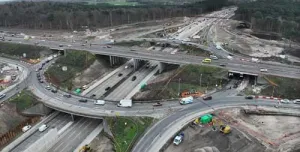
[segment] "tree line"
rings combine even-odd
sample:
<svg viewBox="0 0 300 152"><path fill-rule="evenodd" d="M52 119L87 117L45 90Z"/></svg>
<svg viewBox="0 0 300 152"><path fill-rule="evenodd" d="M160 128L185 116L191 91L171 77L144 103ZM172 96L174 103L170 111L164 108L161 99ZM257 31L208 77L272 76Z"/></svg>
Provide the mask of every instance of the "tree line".
<svg viewBox="0 0 300 152"><path fill-rule="evenodd" d="M105 27L153 20L157 20L174 17L189 16L197 15L202 13L219 9L230 4L226 0L209 0L192 4L180 5L160 5L156 3L142 3L137 6L117 6L106 4L100 4L90 5L83 3L70 3L48 2L17 2L0 5L0 26L5 27L17 27L39 29L65 29L72 30L81 28L86 26L89 27Z"/></svg>
<svg viewBox="0 0 300 152"><path fill-rule="evenodd" d="M238 19L250 22L253 30L260 31L274 32L282 34L284 37L289 38L296 41L300 41L300 2L291 0L259 0L254 2L240 3L236 12L236 17Z"/></svg>

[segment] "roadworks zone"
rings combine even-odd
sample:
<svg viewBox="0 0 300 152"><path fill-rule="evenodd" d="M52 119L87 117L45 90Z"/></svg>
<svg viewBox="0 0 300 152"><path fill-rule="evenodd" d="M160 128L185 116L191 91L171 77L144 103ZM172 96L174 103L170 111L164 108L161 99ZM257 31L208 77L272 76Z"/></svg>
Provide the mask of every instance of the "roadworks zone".
<svg viewBox="0 0 300 152"><path fill-rule="evenodd" d="M232 131L228 134L225 134L219 131L219 128L214 129L211 123L204 125L192 125L192 122L177 133L183 132L185 134L183 142L176 147L173 143L173 137L168 141L160 151L169 152L180 152L184 151L189 152L193 152L210 149L211 151L213 148L216 152L216 149L221 152L255 152L253 151L261 152L266 151L271 152L275 151L294 152L300 150L300 146L298 146L300 134L300 113L299 109L276 108L264 107L251 106L242 109L236 108L218 110L212 113L216 121L230 126Z"/></svg>

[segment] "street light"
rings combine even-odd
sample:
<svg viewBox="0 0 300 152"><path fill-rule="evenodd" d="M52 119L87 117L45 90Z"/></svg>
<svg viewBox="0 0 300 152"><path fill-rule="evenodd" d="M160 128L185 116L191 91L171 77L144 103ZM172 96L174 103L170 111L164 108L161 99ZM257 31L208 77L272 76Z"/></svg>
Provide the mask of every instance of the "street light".
<svg viewBox="0 0 300 152"><path fill-rule="evenodd" d="M201 88L202 80L202 72L200 75L200 86Z"/></svg>
<svg viewBox="0 0 300 152"><path fill-rule="evenodd" d="M181 78L179 78L178 81L179 81L178 90L178 96L180 96L180 88Z"/></svg>

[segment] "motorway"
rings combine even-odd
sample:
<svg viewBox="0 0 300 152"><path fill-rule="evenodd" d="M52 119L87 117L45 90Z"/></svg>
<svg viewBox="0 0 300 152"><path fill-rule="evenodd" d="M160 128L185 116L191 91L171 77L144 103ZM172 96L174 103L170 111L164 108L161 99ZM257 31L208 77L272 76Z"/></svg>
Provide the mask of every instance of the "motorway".
<svg viewBox="0 0 300 152"><path fill-rule="evenodd" d="M143 66L137 71L136 71L122 83L109 94L107 95L109 96L105 97L105 100L119 101L125 98L133 89L134 88L139 84L153 69L147 68L145 67L147 66ZM136 80L133 81L132 79L135 75L136 79Z"/></svg>
<svg viewBox="0 0 300 152"><path fill-rule="evenodd" d="M65 131L61 134L62 138L59 138L56 144L49 150L47 151L52 152L73 152L89 134L103 121L101 120L99 120L88 118L79 117L77 121L75 117L75 122Z"/></svg>
<svg viewBox="0 0 300 152"><path fill-rule="evenodd" d="M61 113L54 117L53 119L46 123L49 128L43 132L40 132L37 130L27 138L20 143L20 144L10 151L11 152L19 152L25 150L27 148L41 137L45 135L50 129L51 128L55 127L58 130L62 129L66 124L72 120L71 117L71 115L65 113Z"/></svg>
<svg viewBox="0 0 300 152"><path fill-rule="evenodd" d="M85 97L91 97L93 94L97 96L93 97L97 99L104 97L102 96L109 90L105 90L109 87L111 88L113 87L120 81L126 77L131 73L133 72L133 68L129 67L129 65L127 69L124 67L127 65L123 65L120 70L111 76L103 82L101 83L85 95L87 96ZM122 74L122 76L119 76L119 74Z"/></svg>

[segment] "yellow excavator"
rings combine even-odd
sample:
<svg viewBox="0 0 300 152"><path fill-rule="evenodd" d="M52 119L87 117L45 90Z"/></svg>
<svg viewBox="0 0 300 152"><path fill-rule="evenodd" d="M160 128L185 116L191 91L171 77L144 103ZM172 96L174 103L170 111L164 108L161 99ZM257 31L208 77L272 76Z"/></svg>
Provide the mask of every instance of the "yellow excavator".
<svg viewBox="0 0 300 152"><path fill-rule="evenodd" d="M89 145L85 145L78 151L81 152L91 152L91 149Z"/></svg>
<svg viewBox="0 0 300 152"><path fill-rule="evenodd" d="M218 119L214 119L212 120L213 126L213 127L218 126L219 126L220 130L219 128L220 132L221 132L225 134L227 134L231 132L231 129L229 125L225 125L222 120Z"/></svg>

